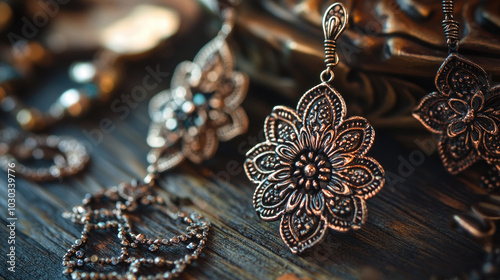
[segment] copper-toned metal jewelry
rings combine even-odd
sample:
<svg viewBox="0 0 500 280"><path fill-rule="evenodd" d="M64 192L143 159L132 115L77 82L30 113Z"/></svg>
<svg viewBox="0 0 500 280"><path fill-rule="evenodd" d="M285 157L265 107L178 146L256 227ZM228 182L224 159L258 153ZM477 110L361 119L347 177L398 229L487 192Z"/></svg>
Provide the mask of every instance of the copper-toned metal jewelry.
<svg viewBox="0 0 500 280"><path fill-rule="evenodd" d="M80 172L87 164L89 160L89 156L83 144L75 139L68 137L62 137L53 135L43 136L20 132L10 128L0 130L0 165L4 170L13 169L19 174L33 181L49 181L73 175ZM53 161L52 165L48 167L29 167L21 162L31 158L37 160L48 159Z"/></svg>
<svg viewBox="0 0 500 280"><path fill-rule="evenodd" d="M161 92L151 99L149 110L153 122L150 128L147 140L148 144L153 148L148 157L148 161L154 165L160 172L174 167L186 158L197 164L213 156L217 149L219 141L226 141L246 132L248 125L247 115L240 105L245 98L248 86L248 78L245 74L234 71L234 61L232 52L227 43L227 38L233 28L234 20L234 9L228 9L223 12L225 21L218 35L200 50L192 62L186 61L178 65L173 75L170 89Z"/></svg>
<svg viewBox="0 0 500 280"><path fill-rule="evenodd" d="M458 34L459 28L459 23L453 19L453 0L443 0L443 7L444 19L442 23L447 40L449 54L437 73L435 81L437 91L430 94L423 98L415 109L413 115L431 132L439 135L439 154L446 169L453 174L457 174L479 160L482 159L494 166L498 166L500 162L500 135L499 131L500 115L500 86L491 86L486 73L481 67L462 56L458 54L459 40Z"/></svg>
<svg viewBox="0 0 500 280"><path fill-rule="evenodd" d="M295 110L282 106L276 106L266 120L264 126L266 141L255 146L247 154L247 159L244 165L246 173L250 180L258 185L253 198L254 207L260 218L267 221L281 220L280 229L281 237L293 253L299 253L322 241L328 229L344 232L353 229L359 229L365 220L367 211L365 201L379 192L385 183L384 170L375 159L365 156L374 141L374 130L367 120L361 117L346 118L346 108L343 98L331 85L334 75L332 69L339 61L335 48L337 39L347 24L348 16L343 5L337 2L326 10L323 20L323 26L325 35L326 69L321 75L322 83L311 89L302 96Z"/></svg>
<svg viewBox="0 0 500 280"><path fill-rule="evenodd" d="M483 248L484 253L482 265L467 273L461 273L465 276L459 278L464 279L499 279L500 277L500 247L500 236L497 231L498 222L500 221L500 194L498 191L486 196L479 201L473 204L468 212L454 215L452 224L456 226L458 230L466 233L475 239L479 245Z"/></svg>
<svg viewBox="0 0 500 280"><path fill-rule="evenodd" d="M171 279L177 277L188 265L199 257L207 240L209 228L209 223L196 213L189 214L185 212L172 212L163 199L152 191L148 184L133 182L131 183L123 183L98 194L86 197L80 205L73 208L72 212L64 212L64 217L71 219L74 223L83 225L81 235L63 257L62 263L65 268L63 273L71 275L72 279ZM139 209L148 209L155 207L159 208L173 220L178 220L186 225L186 232L173 236L164 236L151 238L142 233L134 233L130 217ZM118 238L115 245L121 247L120 253L103 257L101 253L92 253L88 242L92 234L101 231L117 233ZM177 258L172 257L165 253L164 247L172 247L184 252ZM150 254L141 257L136 251L142 247L146 247ZM106 244L110 247L114 244Z"/></svg>
<svg viewBox="0 0 500 280"><path fill-rule="evenodd" d="M439 136L439 154L446 169L453 174L457 174L482 159L492 166L481 178L483 187L493 194L472 205L471 211L453 216L453 222L457 227L479 240L488 257L482 268L475 270L466 275L464 279L497 279L499 275L497 268L500 262L500 250L494 237L496 233L496 223L500 218L500 197L497 193L500 186L499 177L500 155L500 135L499 131L500 117L500 86L491 86L487 74L480 66L458 54L459 40L459 24L453 17L453 0L442 0L444 18L442 24L447 42L449 54L438 71L435 80L437 91L429 94L423 98L413 112L414 117L421 121L426 128Z"/></svg>
<svg viewBox="0 0 500 280"><path fill-rule="evenodd" d="M150 101L150 115L153 121L146 141L153 148L147 157L149 164L147 169L148 173L142 182L123 183L106 191L93 195L87 195L82 205L74 207L72 212L63 215L83 227L81 235L63 257L64 274L70 274L73 279L169 279L177 277L185 268L199 257L207 240L210 224L197 213L188 214L183 212L172 211L173 204L165 202L155 191L158 174L175 166L186 157L193 161L198 162L213 155L217 146L218 140L226 140L245 131L248 123L245 113L239 106L245 95L248 81L245 75L233 71L233 62L231 53L225 40L232 27L232 16L230 21L224 24L218 36L201 50L193 62L182 62L174 73L171 90L159 93ZM150 238L141 233L134 233L129 217L135 214L141 209L152 206L158 207L172 219L180 221L187 225L185 232L177 236ZM104 243L88 244L90 235L99 230L117 231L118 241L122 251L114 256L102 257L97 254L88 255L87 247L100 247ZM163 247L183 247L184 253L175 250L162 250ZM137 252L136 248L146 245L150 252Z"/></svg>

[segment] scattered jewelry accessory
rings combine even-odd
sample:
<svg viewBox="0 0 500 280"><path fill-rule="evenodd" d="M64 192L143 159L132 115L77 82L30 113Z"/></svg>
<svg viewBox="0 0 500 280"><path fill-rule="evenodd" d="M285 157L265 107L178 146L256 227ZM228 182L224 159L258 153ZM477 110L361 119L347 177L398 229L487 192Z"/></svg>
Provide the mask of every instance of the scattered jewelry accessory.
<svg viewBox="0 0 500 280"><path fill-rule="evenodd" d="M63 257L64 274L70 274L73 279L171 279L178 276L185 268L199 257L207 240L209 228L209 223L196 213L189 214L185 212L174 213L168 209L173 206L167 203L159 196L154 194L151 189L155 182L150 180L149 184L133 182L129 184L124 183L92 196L88 195L83 201L82 205L74 207L72 212L65 212L63 217L71 219L74 223L84 225L81 235ZM161 208L172 220L178 220L187 225L186 232L176 236L170 237L147 238L145 234L133 232L129 216L142 208L153 207ZM88 240L92 234L100 231L111 232L117 232L118 242L121 247L120 253L111 257L101 257L96 254L90 255L86 252ZM137 253L132 253L140 246L147 246L150 252L162 251L162 247L184 247L186 251L182 256L176 259L169 259L162 254L152 254L154 256L136 257ZM120 268L124 273L116 272ZM102 208L104 204L110 208Z"/></svg>
<svg viewBox="0 0 500 280"><path fill-rule="evenodd" d="M500 220L500 193L496 193L484 196L482 200L473 204L470 211L453 216L453 223L462 231L473 237L482 248L485 253L484 259L481 267L468 273L464 279L496 279L500 278L500 236L497 230L498 223Z"/></svg>
<svg viewBox="0 0 500 280"><path fill-rule="evenodd" d="M500 120L500 86L491 87L486 72L478 65L458 54L459 40L459 23L453 17L454 4L452 0L442 0L444 18L442 24L447 41L449 55L441 66L436 76L435 83L438 90L424 97L414 111L413 115L430 131L439 135L439 154L446 169L453 174L457 174L482 159L492 166L481 178L481 185L491 193L482 200L472 205L471 211L453 216L453 221L456 226L478 240L486 253L487 257L482 267L459 278L468 279L497 279L500 274L498 268L500 264L500 250L498 239L496 235L496 222L500 221L499 170L500 155L499 142L500 138L498 125Z"/></svg>
<svg viewBox="0 0 500 280"><path fill-rule="evenodd" d="M276 106L266 120L264 126L266 141L252 148L247 154L247 159L244 166L246 173L250 180L258 185L253 198L254 207L260 218L267 221L281 219L280 228L281 237L293 253L299 253L322 241L326 235L328 228L343 232L352 229L359 229L365 220L367 211L365 201L380 191L385 182L384 171L377 161L365 155L372 145L375 136L372 126L362 117L346 118L346 106L341 96L330 84L334 77L332 68L338 64L339 60L336 50L336 40L343 31L348 20L348 16L343 5L336 2L326 10L323 20L327 69L321 75L322 83L306 92L299 101L296 111L285 106Z"/></svg>
<svg viewBox="0 0 500 280"><path fill-rule="evenodd" d="M22 69L6 62L0 62L0 80L0 109L11 115L21 128L26 131L40 131L45 130L57 124L64 119L80 117L87 113L97 103L101 103L109 99L119 80L120 76L116 67L111 65L103 56L101 58L91 62L79 62L72 64L69 68L68 73L71 80L76 86L68 89L61 93L59 97L49 108L47 112L41 112L36 108L28 106L22 102L18 96L19 92L19 88L25 86L26 80L26 76L33 75L32 70ZM43 56L49 56L40 44L33 42L28 44L17 46L15 52L27 53L34 52L39 52Z"/></svg>
<svg viewBox="0 0 500 280"><path fill-rule="evenodd" d="M245 132L248 125L248 119L243 109L239 107L245 96L248 85L247 75L234 71L233 56L225 40L232 30L234 19L234 9L224 10L225 21L217 37L200 50L193 62L184 62L178 65L173 76L171 89L161 92L151 99L149 111L152 121L147 140L152 149L147 157L149 163L148 174L142 183L123 184L101 193L84 198L82 205L75 207L71 213L65 213L64 217L84 226L81 235L63 257L64 274L70 274L73 279L170 279L179 275L190 263L198 258L207 240L210 223L195 213L189 215L183 212L175 214L170 209L172 205L166 204L162 198L154 193L155 180L159 172L169 170L186 158L197 163L212 156L216 151L219 140L225 141ZM133 232L129 216L148 206L161 207L167 215L175 220L179 219L188 225L185 233L172 237L146 238L145 234ZM121 252L113 257L100 257L96 254L88 256L85 247L91 234L101 230L115 230L121 246ZM148 245L151 252L159 251L161 247L176 246L181 243L188 251L175 260L168 260L166 252L154 257L142 256L138 257L130 252L144 244ZM101 208L106 203L112 205L107 208Z"/></svg>
<svg viewBox="0 0 500 280"><path fill-rule="evenodd" d="M29 133L20 132L10 128L0 130L0 166L7 171L10 164L14 163L19 174L33 181L48 181L70 176L78 173L83 170L89 160L89 156L84 146L75 139L68 137L61 137L53 135L45 136L34 135ZM49 159L53 160L53 164L48 167L39 167L35 168L29 167L21 162L31 158L36 160Z"/></svg>
<svg viewBox="0 0 500 280"><path fill-rule="evenodd" d="M100 41L97 46L100 50L92 61L73 63L68 70L69 77L74 86L63 91L53 104L49 106L47 112L42 112L37 108L26 105L19 96L31 79L51 65L55 58L50 48L50 35L43 40L48 47L35 40L19 40L8 46L0 45L0 109L11 116L23 131L17 131L11 128L0 129L0 165L4 170L8 169L7 164L14 162L20 175L34 181L46 181L74 175L84 169L89 160L85 147L75 139L50 135L44 136L28 133L28 131L41 131L46 130L69 118L81 117L97 105L108 101L121 78L120 62L150 53L179 30L180 19L177 13L165 7L141 4L136 6L129 14L109 26L101 28ZM55 162L47 168L29 167L22 162L30 159L37 160L48 159ZM134 40L140 43L130 44L131 37L140 36L139 28L145 29L144 25L136 22L144 22L144 18L149 19L145 22L149 31L147 40ZM25 5L17 3L5 3L1 8L6 10L10 16L0 23L0 28L7 25L12 18L12 7L8 4ZM58 29L69 33L73 27L59 23L65 27ZM83 27L77 25L78 31Z"/></svg>
<svg viewBox="0 0 500 280"><path fill-rule="evenodd" d="M443 0L443 7L444 19L442 24L447 41L449 54L437 73L435 83L438 91L430 94L423 98L415 109L413 115L431 132L439 135L439 154L446 169L453 174L459 173L481 159L485 161L496 169L496 175L500 170L500 135L498 126L500 121L500 86L491 86L486 73L481 67L462 56L458 54L459 40L459 23L453 17L453 0ZM486 182L487 187L493 187ZM488 180L489 176L483 180Z"/></svg>
<svg viewBox="0 0 500 280"><path fill-rule="evenodd" d="M148 162L154 165L158 171L168 170L176 166L186 158L195 163L199 163L212 157L216 152L219 141L227 141L247 131L248 121L246 113L240 106L244 99L248 88L248 78L245 74L234 71L234 60L232 52L227 43L227 38L230 34L234 24L235 11L232 7L222 10L224 21L221 29L216 37L201 49L192 62L186 61L179 64L174 72L170 89L161 92L151 99L149 108L150 116L153 121L150 127L147 139L148 144L153 148L148 156Z"/></svg>
<svg viewBox="0 0 500 280"><path fill-rule="evenodd" d="M65 114L79 114L83 109L79 96L84 90L72 89L65 92L61 97L51 108L49 113L43 115L36 109L27 107L13 94L16 84L21 82L22 76L18 70L8 63L0 62L0 109L6 113L10 113L24 131L20 131L10 127L0 128L0 167L6 171L11 163L15 163L18 174L34 181L50 181L74 175L82 171L89 161L89 156L84 146L77 140L67 136L61 137L53 135L37 135L26 131L45 129L62 119ZM22 163L30 159L36 160L52 160L53 164L48 167L30 167ZM23 47L33 50L37 46L36 42ZM77 100L70 104L69 99Z"/></svg>

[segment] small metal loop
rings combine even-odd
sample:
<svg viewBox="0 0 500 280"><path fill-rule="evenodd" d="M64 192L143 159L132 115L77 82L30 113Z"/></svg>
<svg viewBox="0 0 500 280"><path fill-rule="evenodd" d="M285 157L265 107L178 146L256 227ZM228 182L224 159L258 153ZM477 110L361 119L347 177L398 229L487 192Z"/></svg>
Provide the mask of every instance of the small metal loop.
<svg viewBox="0 0 500 280"><path fill-rule="evenodd" d="M334 74L331 68L327 68L321 73L320 78L322 82L326 82L327 83L331 82L334 78Z"/></svg>
<svg viewBox="0 0 500 280"><path fill-rule="evenodd" d="M83 170L89 160L89 156L85 148L81 143L74 139L69 137L60 137L52 135L46 136L41 136L15 132L14 130L7 130L0 131L0 142L2 142L2 147L0 155L0 166L5 170L9 169L9 165L15 165L15 170L21 175L33 181L49 181L73 175ZM39 160L52 160L53 164L48 167L29 167L21 162L28 159Z"/></svg>
<svg viewBox="0 0 500 280"><path fill-rule="evenodd" d="M223 20L223 22L220 31L218 32L218 36L220 36L227 37L232 31L235 23L236 13L235 9L231 7L228 7L221 11L221 16Z"/></svg>

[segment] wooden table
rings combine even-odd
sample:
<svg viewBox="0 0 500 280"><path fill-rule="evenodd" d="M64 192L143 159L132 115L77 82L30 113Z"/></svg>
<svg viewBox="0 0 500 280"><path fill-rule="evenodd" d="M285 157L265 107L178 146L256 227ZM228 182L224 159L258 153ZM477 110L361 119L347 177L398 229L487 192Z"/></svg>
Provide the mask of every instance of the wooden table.
<svg viewBox="0 0 500 280"><path fill-rule="evenodd" d="M369 220L360 231L345 233L330 232L324 243L299 256L293 255L283 243L279 235L279 222L270 223L259 220L253 209L251 201L255 187L245 176L242 167L245 151L258 142L259 129L273 105L287 103L272 97L263 89L253 86L244 105L252 122L249 133L229 142L221 144L215 158L197 166L188 162L161 176L159 193L167 193L186 210L199 212L212 223L208 244L200 259L181 276L186 279L275 279L291 273L301 278L318 279L428 279L433 275L450 277L480 266L483 256L480 248L474 241L449 227L450 216L466 209L476 198L465 180L447 174L436 154L424 157L421 165L411 167L406 174L400 162L408 160L415 148L409 148L397 139L399 131L377 131L377 137L371 153L390 173L404 177L404 181L394 181L383 189L378 196L368 200ZM91 143L91 163L82 174L61 181L39 184L17 178L16 197L16 273L6 272L7 237L8 231L5 225L1 227L1 275L6 279L68 279L62 275L61 258L80 233L81 227L62 217L62 213L79 204L86 193L95 193L114 185L144 176L148 149L145 139L150 121L147 112L148 99L160 90L168 87L168 77L134 108L130 108L130 114L113 113L108 103L85 119L62 125L51 132L61 135L71 135ZM160 213L143 212L135 220L145 234L160 234L169 222L168 218ZM127 79L118 91L116 100L140 83L147 66L155 67L159 61L152 60L128 68ZM171 72L179 60L192 58L203 42L199 42L160 61L161 69ZM1 224L7 224L6 203L7 195L6 174L0 171L0 186ZM95 134L101 121L106 118L111 120L113 129L108 133L102 133L102 141L92 143L84 132ZM110 243L92 248L104 252L116 252L118 246L113 246L112 235L103 235L101 241Z"/></svg>

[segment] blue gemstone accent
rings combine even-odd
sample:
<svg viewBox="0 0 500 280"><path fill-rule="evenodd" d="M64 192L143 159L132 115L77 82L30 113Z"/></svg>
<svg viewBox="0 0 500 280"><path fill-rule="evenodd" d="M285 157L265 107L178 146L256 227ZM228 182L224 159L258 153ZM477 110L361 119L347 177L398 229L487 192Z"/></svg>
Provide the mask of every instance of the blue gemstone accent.
<svg viewBox="0 0 500 280"><path fill-rule="evenodd" d="M205 94L200 93L196 93L193 98L193 103L198 106L202 105L206 103L206 99L204 95Z"/></svg>

